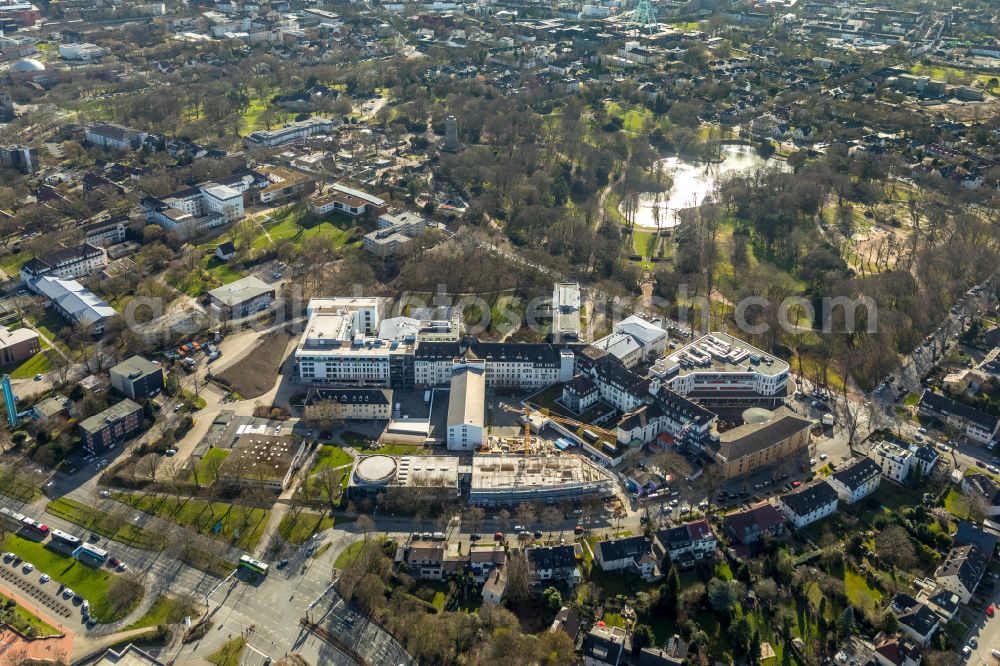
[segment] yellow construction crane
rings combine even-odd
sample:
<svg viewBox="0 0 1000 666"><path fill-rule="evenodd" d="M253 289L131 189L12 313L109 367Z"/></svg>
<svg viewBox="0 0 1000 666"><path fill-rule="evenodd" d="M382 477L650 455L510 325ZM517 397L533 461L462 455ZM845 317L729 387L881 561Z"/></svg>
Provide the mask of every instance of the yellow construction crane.
<svg viewBox="0 0 1000 666"><path fill-rule="evenodd" d="M615 433L606 429L583 422L560 416L552 415L546 408L536 412L541 416L554 422L570 426L575 429L581 427L601 435L615 439ZM521 408L501 402L501 408L505 411L512 413L518 413L522 415L524 431L523 436L523 448L526 456L531 449L531 416L533 411L528 405Z"/></svg>

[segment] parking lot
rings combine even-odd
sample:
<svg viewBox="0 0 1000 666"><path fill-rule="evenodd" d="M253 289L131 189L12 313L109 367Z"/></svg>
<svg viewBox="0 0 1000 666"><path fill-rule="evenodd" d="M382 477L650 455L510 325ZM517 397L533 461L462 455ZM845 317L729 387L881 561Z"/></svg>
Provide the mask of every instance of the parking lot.
<svg viewBox="0 0 1000 666"><path fill-rule="evenodd" d="M3 556L3 565L0 569L0 579L6 584L34 600L52 616L67 620L80 615L79 609L74 606L72 600L64 597L60 592L60 584L53 579L43 583L40 578L46 573L33 568L29 571L25 570L27 563L17 558L13 557L8 553Z"/></svg>

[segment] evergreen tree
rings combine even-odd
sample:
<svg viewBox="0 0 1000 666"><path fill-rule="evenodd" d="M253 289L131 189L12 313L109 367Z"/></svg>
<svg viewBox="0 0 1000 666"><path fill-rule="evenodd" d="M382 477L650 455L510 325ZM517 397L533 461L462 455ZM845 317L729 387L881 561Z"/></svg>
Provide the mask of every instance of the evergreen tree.
<svg viewBox="0 0 1000 666"><path fill-rule="evenodd" d="M748 652L748 661L751 666L756 666L760 664L761 644L760 632L755 629L752 635Z"/></svg>

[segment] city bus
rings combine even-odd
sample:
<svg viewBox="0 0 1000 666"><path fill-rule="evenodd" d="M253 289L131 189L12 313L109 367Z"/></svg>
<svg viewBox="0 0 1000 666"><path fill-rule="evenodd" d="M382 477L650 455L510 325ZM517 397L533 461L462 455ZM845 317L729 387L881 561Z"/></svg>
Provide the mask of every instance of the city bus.
<svg viewBox="0 0 1000 666"><path fill-rule="evenodd" d="M66 545L75 547L80 545L82 539L57 529L53 529L51 533L52 539L57 542L62 543Z"/></svg>
<svg viewBox="0 0 1000 666"><path fill-rule="evenodd" d="M108 552L105 550L87 543L83 543L74 551L74 555L78 560L82 554L89 558L98 562L103 563L108 559Z"/></svg>
<svg viewBox="0 0 1000 666"><path fill-rule="evenodd" d="M20 522L22 526L38 533L44 536L48 534L50 530L47 525L37 522L27 517L23 517Z"/></svg>
<svg viewBox="0 0 1000 666"><path fill-rule="evenodd" d="M267 575L269 567L269 565L254 559L246 555L242 555L239 562L239 566L246 569L262 575Z"/></svg>

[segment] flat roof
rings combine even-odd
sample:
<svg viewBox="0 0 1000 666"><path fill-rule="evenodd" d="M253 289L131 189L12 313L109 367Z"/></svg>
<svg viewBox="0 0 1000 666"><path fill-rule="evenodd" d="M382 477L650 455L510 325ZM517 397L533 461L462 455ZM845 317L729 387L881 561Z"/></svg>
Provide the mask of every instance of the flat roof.
<svg viewBox="0 0 1000 666"><path fill-rule="evenodd" d="M0 327L0 347L5 347L29 340L39 338L38 333L29 328L24 327L12 330Z"/></svg>
<svg viewBox="0 0 1000 666"><path fill-rule="evenodd" d="M230 453L219 469L219 477L275 481L283 480L292 465L298 445L292 438L284 435L268 435L248 433L240 436L234 444Z"/></svg>
<svg viewBox="0 0 1000 666"><path fill-rule="evenodd" d="M789 370L788 363L776 356L763 351L744 341L722 332L714 332L705 335L679 349L657 362L667 370L676 365L678 377L690 374L710 372L750 372L770 376L778 375Z"/></svg>
<svg viewBox="0 0 1000 666"><path fill-rule="evenodd" d="M540 455L478 455L473 457L471 484L473 489L501 490L506 488L517 489L536 487L553 487L584 484L611 480L610 474L584 457L572 455L544 456Z"/></svg>
<svg viewBox="0 0 1000 666"><path fill-rule="evenodd" d="M258 277L251 275L209 291L210 296L228 306L233 306L274 291L274 287L265 283Z"/></svg>
<svg viewBox="0 0 1000 666"><path fill-rule="evenodd" d="M111 368L110 371L116 373L126 376L130 376L137 372L139 376L151 374L161 370L160 366L138 355L133 356L124 360Z"/></svg>

